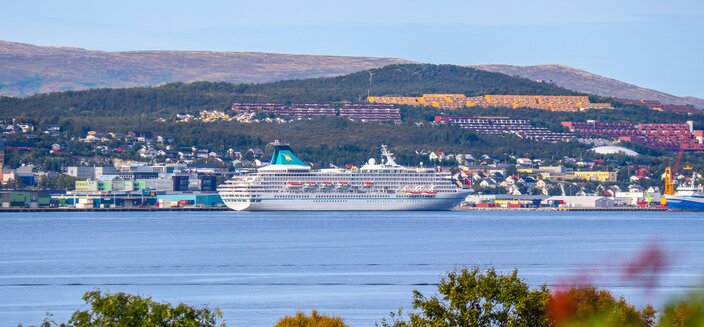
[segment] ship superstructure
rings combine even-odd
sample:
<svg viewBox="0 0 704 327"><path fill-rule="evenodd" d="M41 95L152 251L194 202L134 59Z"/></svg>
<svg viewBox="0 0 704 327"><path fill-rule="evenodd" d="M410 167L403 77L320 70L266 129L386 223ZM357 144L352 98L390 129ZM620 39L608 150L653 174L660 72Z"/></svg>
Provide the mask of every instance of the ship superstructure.
<svg viewBox="0 0 704 327"><path fill-rule="evenodd" d="M288 145L275 143L274 150L270 164L260 168L256 172L236 176L220 186L218 190L225 204L232 209L239 211L244 210L450 210L467 196L472 191L446 172L439 172L432 168L407 168L396 163L392 154L387 147L382 145L382 159L380 163L373 158L360 168L347 169L335 168L315 170L295 156Z"/></svg>
<svg viewBox="0 0 704 327"><path fill-rule="evenodd" d="M681 210L704 211L704 190L701 184L696 185L697 174L694 172L690 182L679 186L674 195L665 195L667 206L670 209L677 210Z"/></svg>

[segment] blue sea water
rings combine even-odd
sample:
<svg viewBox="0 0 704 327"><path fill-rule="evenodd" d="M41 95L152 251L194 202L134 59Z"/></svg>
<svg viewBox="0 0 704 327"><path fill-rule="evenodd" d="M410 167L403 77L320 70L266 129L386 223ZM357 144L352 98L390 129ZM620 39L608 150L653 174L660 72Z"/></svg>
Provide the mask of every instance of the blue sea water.
<svg viewBox="0 0 704 327"><path fill-rule="evenodd" d="M218 307L222 309L226 323L238 326L272 326L281 316L311 309L343 316L351 326L370 326L401 306L410 308L411 290L417 289L426 294L432 294L442 274L459 266L493 266L504 273L518 267L520 276L533 286L545 283L551 286L585 275L600 286L605 287L639 305L647 303L662 304L670 298L702 285L704 274L704 213L632 212L458 211L450 212L137 212L0 213L0 326L37 325L50 312L57 321L65 321L74 310L86 308L80 296L90 290L121 291L150 296L157 300ZM658 246L666 253L667 263L654 288L646 287L642 281L624 276L622 265L650 246Z"/></svg>

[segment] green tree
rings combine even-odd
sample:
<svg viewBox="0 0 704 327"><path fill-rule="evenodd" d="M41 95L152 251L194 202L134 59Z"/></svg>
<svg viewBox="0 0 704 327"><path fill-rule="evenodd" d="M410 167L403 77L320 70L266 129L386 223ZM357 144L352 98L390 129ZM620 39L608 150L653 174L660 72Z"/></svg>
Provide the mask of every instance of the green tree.
<svg viewBox="0 0 704 327"><path fill-rule="evenodd" d="M390 322L382 319L381 326L393 326L398 327L411 326L548 326L548 317L546 313L546 308L550 295L549 290L544 286L534 290L530 289L526 283L519 278L515 269L511 274L503 275L498 274L494 268L488 268L484 274L477 266L470 269L464 267L451 272L440 281L438 288L439 295L427 297L415 289L413 293L413 309L409 314L408 322L401 317L401 311L397 314L392 314Z"/></svg>
<svg viewBox="0 0 704 327"><path fill-rule="evenodd" d="M700 291L690 293L685 299L681 299L670 302L663 308L661 317L658 323L658 327L675 327L698 326L704 326L704 294Z"/></svg>
<svg viewBox="0 0 704 327"><path fill-rule="evenodd" d="M316 310L312 310L311 314L307 315L302 312L298 312L293 316L286 316L280 319L275 325L275 327L347 327L342 318L337 316L320 315Z"/></svg>
<svg viewBox="0 0 704 327"><path fill-rule="evenodd" d="M217 322L222 316L220 309L202 308L194 308L181 303L175 307L169 304L157 302L148 297L143 297L122 293L108 294L97 290L85 293L83 299L91 307L87 310L74 312L66 325L74 327L141 327L182 326L203 327L218 326ZM222 322L219 326L226 326Z"/></svg>
<svg viewBox="0 0 704 327"><path fill-rule="evenodd" d="M49 178L45 175L41 175L43 176L40 176L37 182L37 188L40 189L50 189L51 187L51 182Z"/></svg>
<svg viewBox="0 0 704 327"><path fill-rule="evenodd" d="M66 190L75 190L75 183L77 179L77 178L64 174L60 174L62 175L57 176L53 184L57 189Z"/></svg>
<svg viewBox="0 0 704 327"><path fill-rule="evenodd" d="M24 188L24 185L20 179L10 179L7 184L7 187L10 189L19 190Z"/></svg>

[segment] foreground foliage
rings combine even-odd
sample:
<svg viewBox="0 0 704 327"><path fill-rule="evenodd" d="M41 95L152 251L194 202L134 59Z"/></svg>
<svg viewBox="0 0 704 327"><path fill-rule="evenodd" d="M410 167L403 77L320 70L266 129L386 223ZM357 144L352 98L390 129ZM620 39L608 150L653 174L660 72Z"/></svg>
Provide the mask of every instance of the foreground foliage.
<svg viewBox="0 0 704 327"><path fill-rule="evenodd" d="M530 289L527 284L518 277L516 269L509 275L498 275L494 268L489 268L484 274L477 266L471 269L464 268L448 273L447 277L442 279L438 287L439 295L427 297L415 289L413 293L413 311L410 312L408 321L404 320L401 311L392 315L390 321L383 319L380 326L393 326L398 327L409 326L548 326L548 317L545 309L550 296L549 290L544 286L534 290Z"/></svg>
<svg viewBox="0 0 704 327"><path fill-rule="evenodd" d="M646 327L654 325L655 309L650 305L639 311L622 297L617 299L608 291L599 289L590 285L579 285L566 289L553 292L548 305L551 323L556 326L611 326L615 327L620 326Z"/></svg>
<svg viewBox="0 0 704 327"><path fill-rule="evenodd" d="M673 301L667 304L662 311L658 326L661 327L673 327L696 326L704 326L704 294L700 291L696 292L691 292L686 298Z"/></svg>
<svg viewBox="0 0 704 327"><path fill-rule="evenodd" d="M528 326L535 327L546 326L563 327L602 326L606 327L629 326L635 327L646 326L655 326L655 309L649 305L639 311L622 297L617 299L608 291L599 289L590 285L576 285L551 292L544 285L536 289L530 289L528 285L518 277L517 270L505 275L498 274L493 267L483 272L477 267L453 270L438 284L438 294L428 297L416 290L413 291L413 309L405 315L402 309L390 314L389 319L385 318L376 326L385 327L408 327L435 326L439 327L462 326ZM667 307L658 326L702 326L701 320L704 315L704 301L698 298L700 302L690 301L675 303Z"/></svg>
<svg viewBox="0 0 704 327"><path fill-rule="evenodd" d="M323 315L319 314L316 310L312 310L311 314L307 315L302 312L298 312L293 316L286 316L282 318L276 323L275 327L349 327L344 322L342 318L337 316L333 317L334 316Z"/></svg>
<svg viewBox="0 0 704 327"><path fill-rule="evenodd" d="M114 326L126 327L179 326L206 327L225 326L224 322L218 325L218 321L222 316L220 309L200 308L194 308L181 303L175 307L170 304L156 302L150 298L122 293L109 294L98 291L90 291L83 296L84 301L91 307L87 310L80 310L75 312L67 323L60 326L83 327L109 327ZM49 325L45 320L45 326Z"/></svg>
<svg viewBox="0 0 704 327"><path fill-rule="evenodd" d="M452 326L577 327L621 327L677 327L704 326L704 292L692 292L687 297L670 302L662 310L656 323L656 310L649 305L639 311L622 297L617 299L610 292L591 285L580 284L551 291L544 285L532 290L520 277L516 269L508 274L500 274L492 267L483 272L479 267L468 268L464 267L450 272L438 283L438 293L429 297L416 290L413 291L413 308L405 314L401 308L376 325L382 327L448 327ZM217 321L223 317L220 309L196 308L181 304L177 306L155 302L150 298L121 293L114 294L92 291L86 293L83 298L90 309L76 311L67 323L56 324L47 317L40 326L81 327L115 326L213 327L226 325ZM323 315L314 310L308 315L301 312L280 319L274 327L347 327L342 317Z"/></svg>

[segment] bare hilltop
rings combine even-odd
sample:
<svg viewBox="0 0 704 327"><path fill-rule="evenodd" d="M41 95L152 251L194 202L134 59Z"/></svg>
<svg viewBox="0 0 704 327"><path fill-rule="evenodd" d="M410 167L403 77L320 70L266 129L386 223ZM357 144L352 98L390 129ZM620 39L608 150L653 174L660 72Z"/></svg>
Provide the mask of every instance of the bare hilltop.
<svg viewBox="0 0 704 327"><path fill-rule="evenodd" d="M174 51L138 51L116 52L95 51L70 47L37 46L21 43L0 41L0 95L15 96L24 96L40 93L97 88L117 88L158 85L173 82L218 81L238 83L260 83L282 80L341 75L386 65L411 62L403 59L389 58L281 54L248 52Z"/></svg>
<svg viewBox="0 0 704 327"><path fill-rule="evenodd" d="M188 82L201 81L243 83L262 83L285 80L337 76L395 64L413 63L412 61L399 58L285 54L250 52L181 51L96 51L73 47L41 46L0 40L0 95L22 97L34 94L100 88L119 88L160 85L173 82ZM623 82L564 65L554 65L519 66L490 64L470 66L477 69L552 83L558 86L578 92L603 96L645 100L657 100L663 103L676 104L691 104L704 110L704 99L692 97L681 97ZM421 93L428 90L416 90Z"/></svg>
<svg viewBox="0 0 704 327"><path fill-rule="evenodd" d="M474 65L473 68L536 80L550 82L558 86L580 92L610 97L644 100L655 100L669 104L691 104L700 109L704 109L704 99L693 97L680 97L659 91L641 87L614 79L605 77L572 67L554 64L544 65L522 66L491 64L485 65Z"/></svg>

